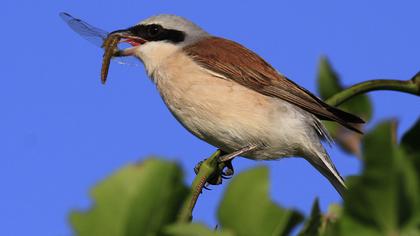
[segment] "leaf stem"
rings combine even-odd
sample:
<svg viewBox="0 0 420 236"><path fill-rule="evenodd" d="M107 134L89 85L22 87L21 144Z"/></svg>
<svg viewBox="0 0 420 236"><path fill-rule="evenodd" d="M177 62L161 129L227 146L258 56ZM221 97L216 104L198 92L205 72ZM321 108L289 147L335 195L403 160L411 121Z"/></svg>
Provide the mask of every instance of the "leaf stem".
<svg viewBox="0 0 420 236"><path fill-rule="evenodd" d="M343 103L357 95L365 93L372 91L381 90L390 90L403 92L415 95L420 96L420 71L411 79L406 81L394 80L388 80L382 79L365 81L352 86L334 95L326 100L326 103L333 106L337 106Z"/></svg>

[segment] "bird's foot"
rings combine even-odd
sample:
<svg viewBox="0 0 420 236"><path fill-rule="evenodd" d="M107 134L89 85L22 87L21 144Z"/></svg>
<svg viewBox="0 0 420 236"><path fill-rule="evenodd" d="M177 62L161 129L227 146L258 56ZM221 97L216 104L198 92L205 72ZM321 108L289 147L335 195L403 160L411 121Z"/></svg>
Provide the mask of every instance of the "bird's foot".
<svg viewBox="0 0 420 236"><path fill-rule="evenodd" d="M229 160L224 162L219 162L218 160L216 171L208 178L205 186L206 190L209 185L218 185L222 184L222 180L225 179L229 179L234 173L234 171L232 163L232 159ZM198 162L194 168L194 171L197 175L200 169L201 165L208 159L203 159L205 160Z"/></svg>
<svg viewBox="0 0 420 236"><path fill-rule="evenodd" d="M223 179L230 179L231 175L232 177L234 173L234 167L233 169L232 161L235 157L256 149L257 145L250 145L252 146L247 146L237 151L230 153L226 153L220 152L220 154L217 158L217 169L213 173L207 180L205 186L206 190L209 185L218 185L222 184ZM202 164L208 159L204 159L204 160L199 162L194 168L195 173L198 174Z"/></svg>

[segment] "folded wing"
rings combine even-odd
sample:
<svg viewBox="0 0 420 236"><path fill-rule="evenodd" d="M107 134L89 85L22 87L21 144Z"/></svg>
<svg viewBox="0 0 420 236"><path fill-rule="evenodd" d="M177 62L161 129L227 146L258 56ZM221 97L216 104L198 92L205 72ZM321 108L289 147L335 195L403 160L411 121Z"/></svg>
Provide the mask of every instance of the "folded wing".
<svg viewBox="0 0 420 236"><path fill-rule="evenodd" d="M365 123L362 119L354 115L331 106L327 104L311 93L279 73L269 64L255 53L241 45L232 41L216 37L210 37L185 47L183 50L202 66L215 73L223 76L223 78L230 79L242 85L267 96L276 97L291 103L313 114L321 119L335 121L352 130L361 133L354 125L356 123Z"/></svg>

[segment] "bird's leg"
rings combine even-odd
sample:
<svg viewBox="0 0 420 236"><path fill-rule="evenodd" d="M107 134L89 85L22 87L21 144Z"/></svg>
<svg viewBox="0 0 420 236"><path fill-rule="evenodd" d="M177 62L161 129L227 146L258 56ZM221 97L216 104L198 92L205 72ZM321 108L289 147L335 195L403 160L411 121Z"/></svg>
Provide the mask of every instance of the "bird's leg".
<svg viewBox="0 0 420 236"><path fill-rule="evenodd" d="M231 153L223 155L219 157L219 162L225 162L231 160L237 156L241 155L245 153L256 149L257 147L257 145L250 145Z"/></svg>
<svg viewBox="0 0 420 236"><path fill-rule="evenodd" d="M226 168L226 170L224 171L222 170L221 174L222 178L227 176L231 176L235 173L234 172L233 166L231 161L237 156L241 155L248 152L256 149L258 147L255 145L251 145L243 148L234 152L220 156L219 159L219 163L223 163L225 164L223 169Z"/></svg>

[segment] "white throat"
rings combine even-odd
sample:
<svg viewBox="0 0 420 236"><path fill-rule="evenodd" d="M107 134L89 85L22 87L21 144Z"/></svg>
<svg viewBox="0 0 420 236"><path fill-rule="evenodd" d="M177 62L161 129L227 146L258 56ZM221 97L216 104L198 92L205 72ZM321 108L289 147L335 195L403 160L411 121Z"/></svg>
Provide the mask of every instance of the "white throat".
<svg viewBox="0 0 420 236"><path fill-rule="evenodd" d="M171 43L160 41L154 42L149 42L143 45L139 46L135 48L135 54L144 64L148 75L152 78L154 72L161 64L165 62L166 59L181 49L182 47Z"/></svg>

